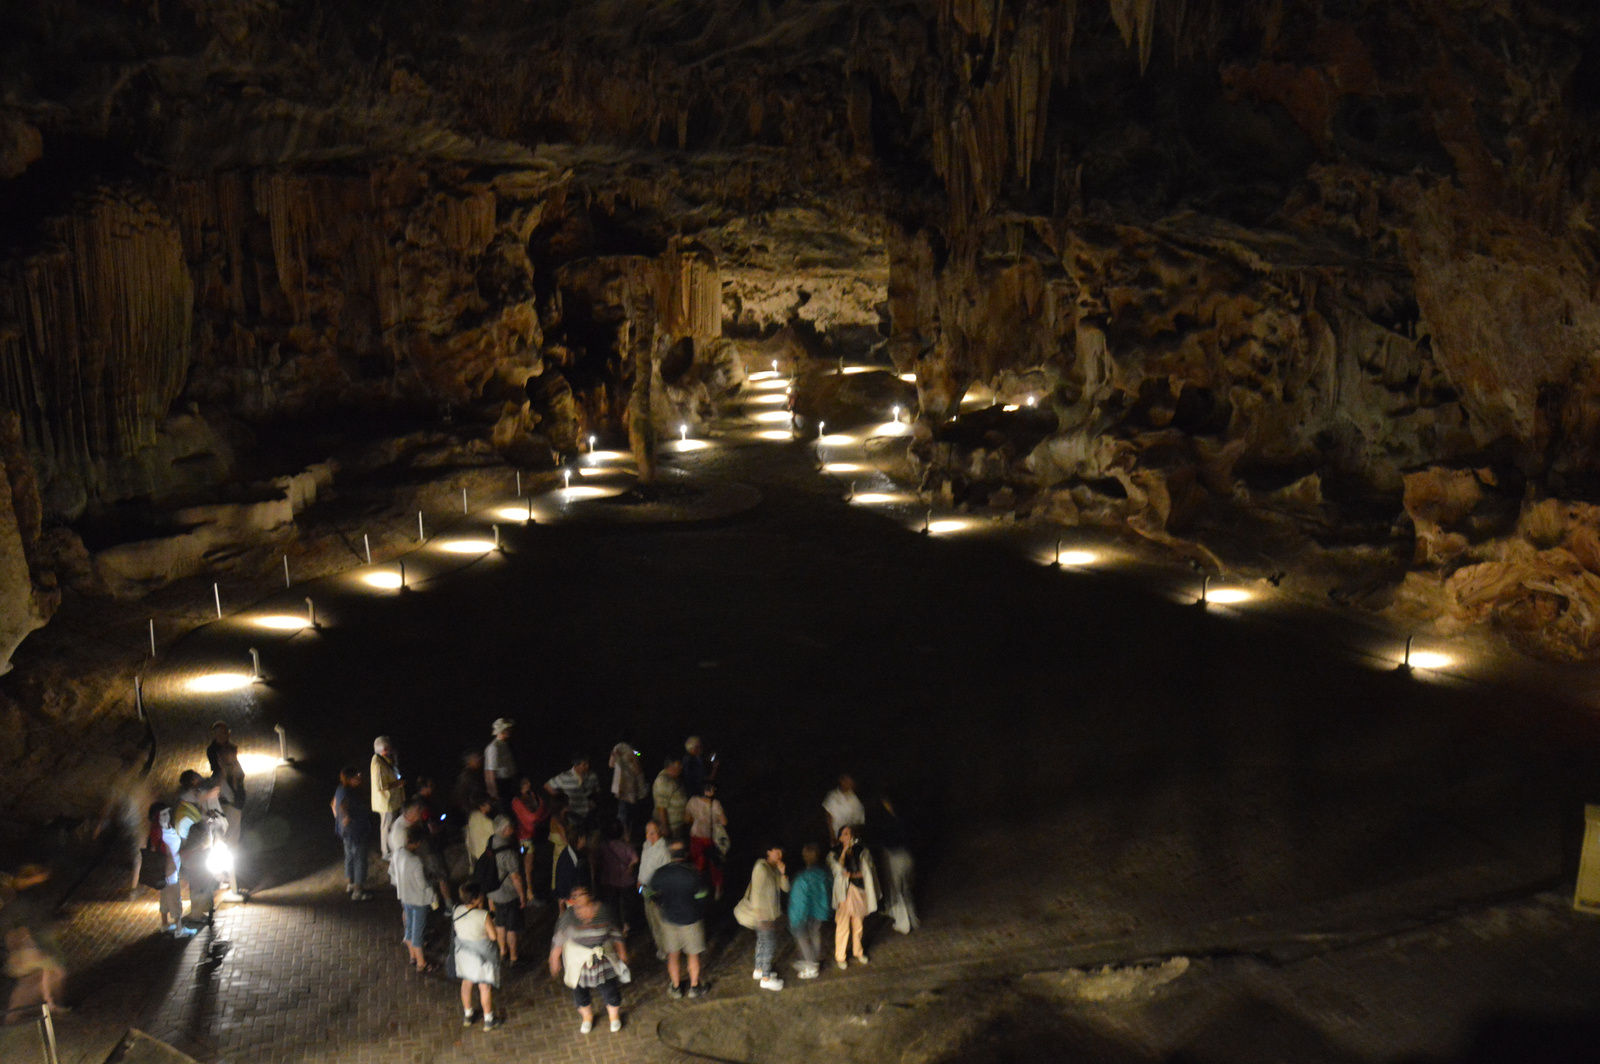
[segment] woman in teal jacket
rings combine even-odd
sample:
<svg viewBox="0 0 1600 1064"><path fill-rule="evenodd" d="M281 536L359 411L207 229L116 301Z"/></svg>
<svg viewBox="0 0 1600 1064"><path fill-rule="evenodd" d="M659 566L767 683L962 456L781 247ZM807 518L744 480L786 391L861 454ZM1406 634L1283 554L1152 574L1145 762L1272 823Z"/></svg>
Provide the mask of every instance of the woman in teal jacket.
<svg viewBox="0 0 1600 1064"><path fill-rule="evenodd" d="M821 939L820 926L831 914L831 881L827 871L820 866L821 852L818 846L809 843L802 850L805 868L792 882L788 910L789 923L802 959L798 964L798 977L804 979L816 978L820 971L819 963Z"/></svg>

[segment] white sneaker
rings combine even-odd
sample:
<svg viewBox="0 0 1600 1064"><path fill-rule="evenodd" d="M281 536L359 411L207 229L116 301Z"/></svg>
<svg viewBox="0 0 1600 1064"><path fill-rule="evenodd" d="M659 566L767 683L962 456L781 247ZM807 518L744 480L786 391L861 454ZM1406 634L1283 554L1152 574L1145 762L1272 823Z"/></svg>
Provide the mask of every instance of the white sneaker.
<svg viewBox="0 0 1600 1064"><path fill-rule="evenodd" d="M760 980L764 978L766 973L761 969L753 969L752 980Z"/></svg>
<svg viewBox="0 0 1600 1064"><path fill-rule="evenodd" d="M617 1033L621 1031L622 1027L622 1020L617 1018L610 1020L609 1029L611 1033Z"/></svg>
<svg viewBox="0 0 1600 1064"><path fill-rule="evenodd" d="M818 964L802 964L798 973L799 978L804 979L814 979L819 977L820 973L820 968Z"/></svg>
<svg viewBox="0 0 1600 1064"><path fill-rule="evenodd" d="M784 987L784 980L780 977L773 975L761 979L759 984L762 989L774 991L781 991Z"/></svg>
<svg viewBox="0 0 1600 1064"><path fill-rule="evenodd" d="M580 1033L585 1035L591 1032L593 1028L593 1023L592 1019L584 1019L580 1026Z"/></svg>

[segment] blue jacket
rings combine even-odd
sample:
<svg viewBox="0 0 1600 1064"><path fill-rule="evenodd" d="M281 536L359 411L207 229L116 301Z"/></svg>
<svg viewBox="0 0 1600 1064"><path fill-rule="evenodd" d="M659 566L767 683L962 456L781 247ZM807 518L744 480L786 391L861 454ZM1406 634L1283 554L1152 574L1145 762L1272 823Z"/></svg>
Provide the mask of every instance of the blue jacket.
<svg viewBox="0 0 1600 1064"><path fill-rule="evenodd" d="M800 873L792 880L788 911L789 922L793 925L809 920L826 921L831 915L831 883L827 872L821 866L811 866Z"/></svg>

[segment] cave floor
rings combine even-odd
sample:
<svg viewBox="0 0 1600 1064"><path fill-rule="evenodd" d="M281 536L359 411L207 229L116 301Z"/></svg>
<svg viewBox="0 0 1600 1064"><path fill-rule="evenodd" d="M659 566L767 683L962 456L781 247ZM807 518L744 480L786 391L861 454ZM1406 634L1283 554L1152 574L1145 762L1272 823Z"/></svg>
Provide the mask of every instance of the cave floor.
<svg viewBox="0 0 1600 1064"><path fill-rule="evenodd" d="M1587 1059L1598 1026L1600 925L1566 902L1597 760L1572 710L1524 691L1419 682L1336 652L1319 627L1252 623L1092 575L1054 572L980 538L925 537L841 498L802 446L735 444L682 455L671 463L756 488L760 504L704 522L507 524L505 556L414 555L414 592L373 591L346 574L301 585L246 612L287 612L314 594L324 629L271 636L237 618L199 630L165 654L148 688L167 766L197 755L210 719L230 719L247 750L274 750L273 724L285 725L295 763L259 778L247 827L253 900L223 907L215 928L184 945L152 937L153 903L111 900L110 880L87 889L64 932L79 1008L58 1022L65 1061L100 1061L125 1028L136 1025L204 1061L679 1060L1054 1060L1501 1060L1506 1045L1542 1045L1540 1060ZM625 996L626 1031L579 1036L571 1004L538 965L519 970L500 994L510 1023L495 1035L459 1028L455 987L405 971L393 895L356 907L345 901L326 805L340 764L366 761L374 734L394 735L409 775L433 774L448 792L458 751L485 742L489 720L516 717L518 758L537 777L553 776L573 748L602 754L621 738L644 751L649 772L691 732L721 753L735 869L711 947L713 994L703 1003L671 1002L648 949ZM874 928L871 965L763 994L748 979L751 938L725 917L765 836L797 848L823 831L818 801L838 769L853 771L867 795L891 794L914 831L923 926L909 937ZM248 667L247 647L259 646L269 683L222 696L185 693L183 680L206 669ZM327 538L360 542L349 508L325 518Z"/></svg>

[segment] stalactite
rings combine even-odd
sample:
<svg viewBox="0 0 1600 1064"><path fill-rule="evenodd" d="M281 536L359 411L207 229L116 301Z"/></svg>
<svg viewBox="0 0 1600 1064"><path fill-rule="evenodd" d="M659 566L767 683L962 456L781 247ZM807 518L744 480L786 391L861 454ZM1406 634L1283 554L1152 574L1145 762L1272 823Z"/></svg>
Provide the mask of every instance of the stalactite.
<svg viewBox="0 0 1600 1064"><path fill-rule="evenodd" d="M699 249L683 250L669 249L661 265L657 299L663 331L674 338L691 337L698 341L721 337L721 280L717 262L706 252Z"/></svg>
<svg viewBox="0 0 1600 1064"><path fill-rule="evenodd" d="M24 260L0 265L0 405L19 414L27 444L49 471L76 473L90 482L98 461L128 456L153 440L156 428L181 389L187 372L193 296L179 229L146 198L130 191L101 189L79 201L71 212L44 223L48 246Z"/></svg>

